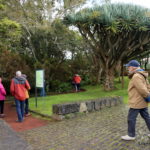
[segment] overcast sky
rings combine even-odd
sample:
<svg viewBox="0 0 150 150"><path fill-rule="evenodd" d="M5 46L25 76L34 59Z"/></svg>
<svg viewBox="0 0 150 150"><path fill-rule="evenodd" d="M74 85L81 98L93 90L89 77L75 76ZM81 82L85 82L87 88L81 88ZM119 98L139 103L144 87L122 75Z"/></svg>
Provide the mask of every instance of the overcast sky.
<svg viewBox="0 0 150 150"><path fill-rule="evenodd" d="M140 5L145 7L150 8L150 0L111 0L111 2L117 2L130 3Z"/></svg>
<svg viewBox="0 0 150 150"><path fill-rule="evenodd" d="M147 8L150 8L150 0L111 0L112 3L120 2L123 3L128 3L140 5ZM91 3L92 4L98 4L102 2L102 0L88 0L87 5L86 3L85 7L87 6L90 7L88 6L92 7Z"/></svg>

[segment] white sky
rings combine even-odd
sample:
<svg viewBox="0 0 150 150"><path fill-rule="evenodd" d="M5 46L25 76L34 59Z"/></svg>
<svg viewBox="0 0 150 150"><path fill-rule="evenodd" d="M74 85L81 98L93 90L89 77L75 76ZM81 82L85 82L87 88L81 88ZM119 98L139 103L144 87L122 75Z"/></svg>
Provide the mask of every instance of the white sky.
<svg viewBox="0 0 150 150"><path fill-rule="evenodd" d="M114 3L118 2L129 3L140 5L144 7L150 8L150 0L111 0L112 3L116 2Z"/></svg>
<svg viewBox="0 0 150 150"><path fill-rule="evenodd" d="M111 0L111 3L129 3L139 5L150 9L150 0ZM93 4L97 4L95 5L100 4L101 4L103 0L87 0L87 3L83 6L85 7L89 6L87 7L92 7Z"/></svg>

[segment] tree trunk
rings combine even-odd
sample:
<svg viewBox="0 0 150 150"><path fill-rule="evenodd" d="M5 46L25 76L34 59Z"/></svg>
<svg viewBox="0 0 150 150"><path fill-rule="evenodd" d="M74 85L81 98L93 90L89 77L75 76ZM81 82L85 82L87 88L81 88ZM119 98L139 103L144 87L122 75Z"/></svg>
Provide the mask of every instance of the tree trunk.
<svg viewBox="0 0 150 150"><path fill-rule="evenodd" d="M106 91L110 91L115 89L114 84L114 68L108 69L107 67L105 70L105 77L104 90Z"/></svg>
<svg viewBox="0 0 150 150"><path fill-rule="evenodd" d="M101 69L103 68L99 68L98 71L96 81L99 85L100 82L101 76L103 70Z"/></svg>
<svg viewBox="0 0 150 150"><path fill-rule="evenodd" d="M147 70L147 65L149 61L149 57L147 57L146 59L145 57L144 69Z"/></svg>

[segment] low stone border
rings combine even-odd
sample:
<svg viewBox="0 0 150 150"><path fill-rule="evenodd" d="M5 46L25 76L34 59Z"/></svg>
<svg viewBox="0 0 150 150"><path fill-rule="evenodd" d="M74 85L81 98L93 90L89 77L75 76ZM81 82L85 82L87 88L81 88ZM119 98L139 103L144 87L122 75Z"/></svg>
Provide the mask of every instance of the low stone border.
<svg viewBox="0 0 150 150"><path fill-rule="evenodd" d="M68 118L69 114L74 117L78 113L89 112L98 111L106 107L110 107L118 105L123 103L123 97L118 96L116 97L106 97L93 100L90 100L82 102L78 102L63 104L57 104L53 105L53 113L52 118L56 120L61 120L65 118Z"/></svg>

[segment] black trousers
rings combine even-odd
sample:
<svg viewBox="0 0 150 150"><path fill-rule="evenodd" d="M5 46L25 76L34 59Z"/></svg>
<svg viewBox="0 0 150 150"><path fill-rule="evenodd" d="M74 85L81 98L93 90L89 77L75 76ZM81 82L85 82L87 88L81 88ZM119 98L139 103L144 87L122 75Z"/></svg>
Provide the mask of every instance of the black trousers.
<svg viewBox="0 0 150 150"><path fill-rule="evenodd" d="M0 100L0 114L3 114L4 110L4 100Z"/></svg>
<svg viewBox="0 0 150 150"><path fill-rule="evenodd" d="M25 114L28 114L29 110L29 103L27 98L25 101Z"/></svg>
<svg viewBox="0 0 150 150"><path fill-rule="evenodd" d="M140 113L141 117L144 119L149 130L150 132L150 117L148 112L148 108L139 109L135 109L131 108L129 109L128 118L128 135L132 137L135 137L135 131L136 119L139 113Z"/></svg>
<svg viewBox="0 0 150 150"><path fill-rule="evenodd" d="M78 91L80 90L80 83L76 83L74 84L76 91Z"/></svg>

